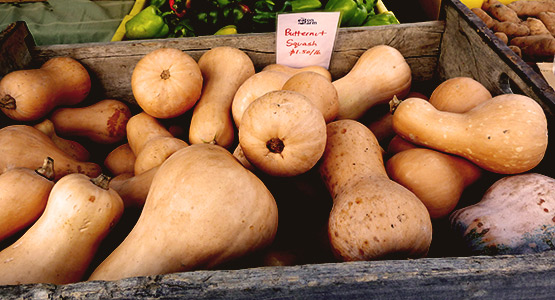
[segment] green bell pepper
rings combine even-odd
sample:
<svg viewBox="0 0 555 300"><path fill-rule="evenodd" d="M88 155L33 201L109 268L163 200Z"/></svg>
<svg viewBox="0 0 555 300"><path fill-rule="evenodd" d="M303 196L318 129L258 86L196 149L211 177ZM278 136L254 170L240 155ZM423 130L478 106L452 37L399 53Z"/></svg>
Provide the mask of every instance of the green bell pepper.
<svg viewBox="0 0 555 300"><path fill-rule="evenodd" d="M400 23L393 13L389 12L385 12L369 17L367 20L363 25L364 26L370 26L385 25L396 24L400 24Z"/></svg>
<svg viewBox="0 0 555 300"><path fill-rule="evenodd" d="M366 19L368 15L368 11L363 0L329 0L326 5L324 9L326 11L339 11L341 15L341 20L340 27L346 27L359 26L363 24Z"/></svg>
<svg viewBox="0 0 555 300"><path fill-rule="evenodd" d="M125 23L126 34L125 34L128 39L136 39L159 38L166 36L169 32L169 28L161 15L161 11L155 6L150 5L145 8L132 18Z"/></svg>
<svg viewBox="0 0 555 300"><path fill-rule="evenodd" d="M317 10L321 8L322 7L322 3L318 0L291 0L290 2L289 0L291 7L291 12L308 12Z"/></svg>

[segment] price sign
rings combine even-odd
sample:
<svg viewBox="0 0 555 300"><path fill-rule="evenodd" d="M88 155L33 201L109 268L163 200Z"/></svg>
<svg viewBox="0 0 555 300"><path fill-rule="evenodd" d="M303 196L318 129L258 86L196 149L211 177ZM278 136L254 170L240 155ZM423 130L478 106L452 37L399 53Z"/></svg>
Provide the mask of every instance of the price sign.
<svg viewBox="0 0 555 300"><path fill-rule="evenodd" d="M339 25L340 12L305 12L303 13L289 13L277 15L276 44L276 63L298 68L315 65L321 66L325 68L329 68L329 66Z"/></svg>

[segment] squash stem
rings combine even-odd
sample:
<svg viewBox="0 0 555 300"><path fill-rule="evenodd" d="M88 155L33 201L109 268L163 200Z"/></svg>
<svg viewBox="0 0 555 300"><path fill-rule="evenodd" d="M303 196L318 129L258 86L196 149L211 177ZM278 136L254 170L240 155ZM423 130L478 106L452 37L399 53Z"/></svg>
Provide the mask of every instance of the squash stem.
<svg viewBox="0 0 555 300"><path fill-rule="evenodd" d="M109 188L109 183L112 178L111 177L104 174L100 174L98 177L90 179L91 182L97 186L103 189L108 190Z"/></svg>
<svg viewBox="0 0 555 300"><path fill-rule="evenodd" d="M6 94L3 98L0 99L0 108L11 109L15 109L16 107L16 102L14 98L10 95Z"/></svg>
<svg viewBox="0 0 555 300"><path fill-rule="evenodd" d="M278 153L278 154L282 152L284 148L284 144L282 140L278 138L273 138L269 140L268 140L266 144L266 147L273 153Z"/></svg>
<svg viewBox="0 0 555 300"><path fill-rule="evenodd" d="M403 102L395 96L397 95L394 95L392 100L389 101L390 111L390 112L392 115L400 103Z"/></svg>
<svg viewBox="0 0 555 300"><path fill-rule="evenodd" d="M36 173L51 181L53 181L55 177L54 168L54 161L51 157L47 157L44 161L43 165L35 170Z"/></svg>

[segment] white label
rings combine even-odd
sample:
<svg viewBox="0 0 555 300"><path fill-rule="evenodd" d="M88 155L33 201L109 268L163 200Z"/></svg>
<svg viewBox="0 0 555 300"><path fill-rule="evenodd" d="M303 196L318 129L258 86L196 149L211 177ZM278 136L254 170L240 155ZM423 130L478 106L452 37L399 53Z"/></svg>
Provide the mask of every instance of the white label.
<svg viewBox="0 0 555 300"><path fill-rule="evenodd" d="M333 50L339 22L340 12L306 12L304 13L286 13L277 15L276 44L276 63L292 67L299 68L317 65L325 68L329 68L331 57Z"/></svg>

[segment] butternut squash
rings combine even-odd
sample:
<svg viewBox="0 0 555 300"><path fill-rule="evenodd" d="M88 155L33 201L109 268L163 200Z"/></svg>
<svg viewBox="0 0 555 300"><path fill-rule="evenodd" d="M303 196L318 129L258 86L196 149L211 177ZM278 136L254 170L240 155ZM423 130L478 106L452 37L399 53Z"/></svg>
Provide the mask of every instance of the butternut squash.
<svg viewBox="0 0 555 300"><path fill-rule="evenodd" d="M312 168L318 161L322 155L326 144L326 123L321 112L306 96L294 91L279 90L266 93L248 106L243 115L239 132L239 143L248 161L258 169L273 176L293 176L301 174Z"/></svg>
<svg viewBox="0 0 555 300"><path fill-rule="evenodd" d="M333 121L337 116L339 108L338 94L334 85L324 76L318 73L310 71L296 73L284 83L282 89L298 92L308 97L313 104L322 112L326 123Z"/></svg>
<svg viewBox="0 0 555 300"><path fill-rule="evenodd" d="M129 173L122 173L117 176L113 177L109 184L109 187L115 190L121 197L126 208L131 207L142 208L146 200L153 178L159 167L159 166L150 169L136 176L133 172Z"/></svg>
<svg viewBox="0 0 555 300"><path fill-rule="evenodd" d="M528 173L502 177L491 185L478 203L454 211L450 217L451 225L454 231L462 240L471 254L480 255L519 254L535 253L554 250L555 237L553 233L555 229L554 223L555 199L555 179L536 173Z"/></svg>
<svg viewBox="0 0 555 300"><path fill-rule="evenodd" d="M20 121L32 121L37 120L47 115L54 107L64 105L74 105L80 103L88 96L91 86L91 80L88 72L80 62L70 57L54 57L45 62L39 69L33 69L12 71L0 80L0 108L9 118Z"/></svg>
<svg viewBox="0 0 555 300"><path fill-rule="evenodd" d="M14 168L0 175L0 216L0 241L18 232L27 227L39 218L45 208L47 200L54 183L53 159L49 158L45 158L43 166L35 170L24 168Z"/></svg>
<svg viewBox="0 0 555 300"><path fill-rule="evenodd" d="M124 103L120 101L111 99L106 99L85 107L65 107L54 110L50 117L57 133L63 136L73 136L84 137L99 144L110 144L122 141L126 135L126 126L128 121L131 117L131 112L128 106Z"/></svg>
<svg viewBox="0 0 555 300"><path fill-rule="evenodd" d="M11 125L0 129L0 162L0 174L12 168L19 167L24 167L34 169L42 166L45 157L50 157L56 162L54 166L55 181L66 175L72 173L81 173L91 177L98 176L101 172L101 168L98 164L91 162L84 162L78 161L57 147L48 136L32 126L26 125Z"/></svg>
<svg viewBox="0 0 555 300"><path fill-rule="evenodd" d="M149 192L140 216L136 224L127 237L92 273L89 280L115 280L128 277L161 274L204 268L212 268L226 261L237 258L269 245L273 240L277 229L278 213L274 198L262 181L241 165L228 150L218 145L202 144L193 144L176 152L161 165L153 178Z"/></svg>
<svg viewBox="0 0 555 300"><path fill-rule="evenodd" d="M392 125L392 114L388 109L384 114L378 117L370 116L366 115L361 118L360 122L364 124L371 130L378 140L381 143L385 144L393 139L395 135ZM429 98L425 95L421 93L412 91L405 97L416 97L428 100Z"/></svg>
<svg viewBox="0 0 555 300"><path fill-rule="evenodd" d="M0 252L0 284L17 284L40 283L64 284L80 281L88 268L97 250L100 243L106 236L111 228L118 222L123 210L123 204L121 199L115 191L107 188L107 178L102 175L93 180L85 175L74 173L65 176L54 185L50 193L44 212L36 222L14 243Z"/></svg>
<svg viewBox="0 0 555 300"><path fill-rule="evenodd" d="M128 121L126 127L126 133L129 146L135 155L138 155L146 143L153 138L162 136L169 137L174 136L164 126L159 120L144 112L141 112L131 117Z"/></svg>
<svg viewBox="0 0 555 300"><path fill-rule="evenodd" d="M328 232L331 248L337 258L344 261L369 260L392 257L422 257L428 253L432 237L432 226L429 214L425 206L412 192L388 178L382 158L383 151L374 135L366 126L355 120L344 119L331 122L327 126L327 140L326 149L319 165L318 170L333 200L333 206L329 217Z"/></svg>
<svg viewBox="0 0 555 300"><path fill-rule="evenodd" d="M154 117L163 119L177 117L192 108L197 102L201 94L203 83L203 78L197 62L188 54L178 49L172 48L160 48L149 53L140 59L133 70L131 80L131 86L134 97L140 107L148 114Z"/></svg>
<svg viewBox="0 0 555 300"><path fill-rule="evenodd" d="M202 55L198 62L200 68L205 82L202 91L202 95L193 111L189 129L189 143L193 144L204 143L216 144L227 148L231 146L234 141L235 133L235 127L232 120L231 111L232 101L238 89L247 79L255 74L253 62L247 54L239 49L225 46L213 48Z"/></svg>
<svg viewBox="0 0 555 300"><path fill-rule="evenodd" d="M479 82L472 78L468 77L455 77L443 81L434 89L428 101L438 110L459 113L465 112L473 108L483 102L491 99L492 96L488 89Z"/></svg>
<svg viewBox="0 0 555 300"><path fill-rule="evenodd" d="M246 108L255 100L259 97L268 92L282 89L283 84L292 76L286 73L275 71L261 71L246 79L237 90L232 101L231 109L234 122L236 127L239 128L242 116Z"/></svg>
<svg viewBox="0 0 555 300"><path fill-rule="evenodd" d="M379 45L366 50L359 58L355 64L347 74L332 82L338 92L339 108L337 119L359 119L367 110L376 105L380 104L387 103L395 96L402 99L407 95L411 87L412 80L412 76L410 67L403 56L396 48L386 45Z"/></svg>
<svg viewBox="0 0 555 300"><path fill-rule="evenodd" d="M49 137L53 141L56 146L71 156L75 159L79 161L88 161L90 158L90 152L82 145L79 142L63 138L57 135L54 125L49 119L44 119L43 121L33 126L42 132Z"/></svg>
<svg viewBox="0 0 555 300"><path fill-rule="evenodd" d="M430 217L435 219L446 217L456 207L463 192L467 187L478 180L481 176L481 169L465 159L433 150L424 148L414 148L397 153L387 160L386 165L386 170L389 177L410 190L422 201L430 213Z"/></svg>
<svg viewBox="0 0 555 300"><path fill-rule="evenodd" d="M136 157L129 145L129 143L125 143L115 148L109 152L105 159L103 163L104 166L114 177L123 173L134 173L134 169Z"/></svg>
<svg viewBox="0 0 555 300"><path fill-rule="evenodd" d="M300 68L290 67L286 65L280 64L269 64L264 67L261 71L277 71L288 74L290 77L298 73L308 71L315 72L325 77L330 81L332 80L332 76L328 69L324 68L325 67L315 65L311 66L302 67Z"/></svg>
<svg viewBox="0 0 555 300"><path fill-rule="evenodd" d="M505 174L512 174L525 172L537 166L544 156L547 146L547 122L545 114L540 105L534 100L527 96L515 94L503 94L486 101L464 113L456 113L440 111L436 109L427 101L417 98L410 98L403 101L397 106L393 114L393 127L396 133L410 142L463 157L488 171Z"/></svg>
<svg viewBox="0 0 555 300"><path fill-rule="evenodd" d="M178 150L189 145L183 140L173 137L156 137L147 142L143 148L136 157L134 167L134 174L138 175L152 168L160 165L172 154Z"/></svg>

